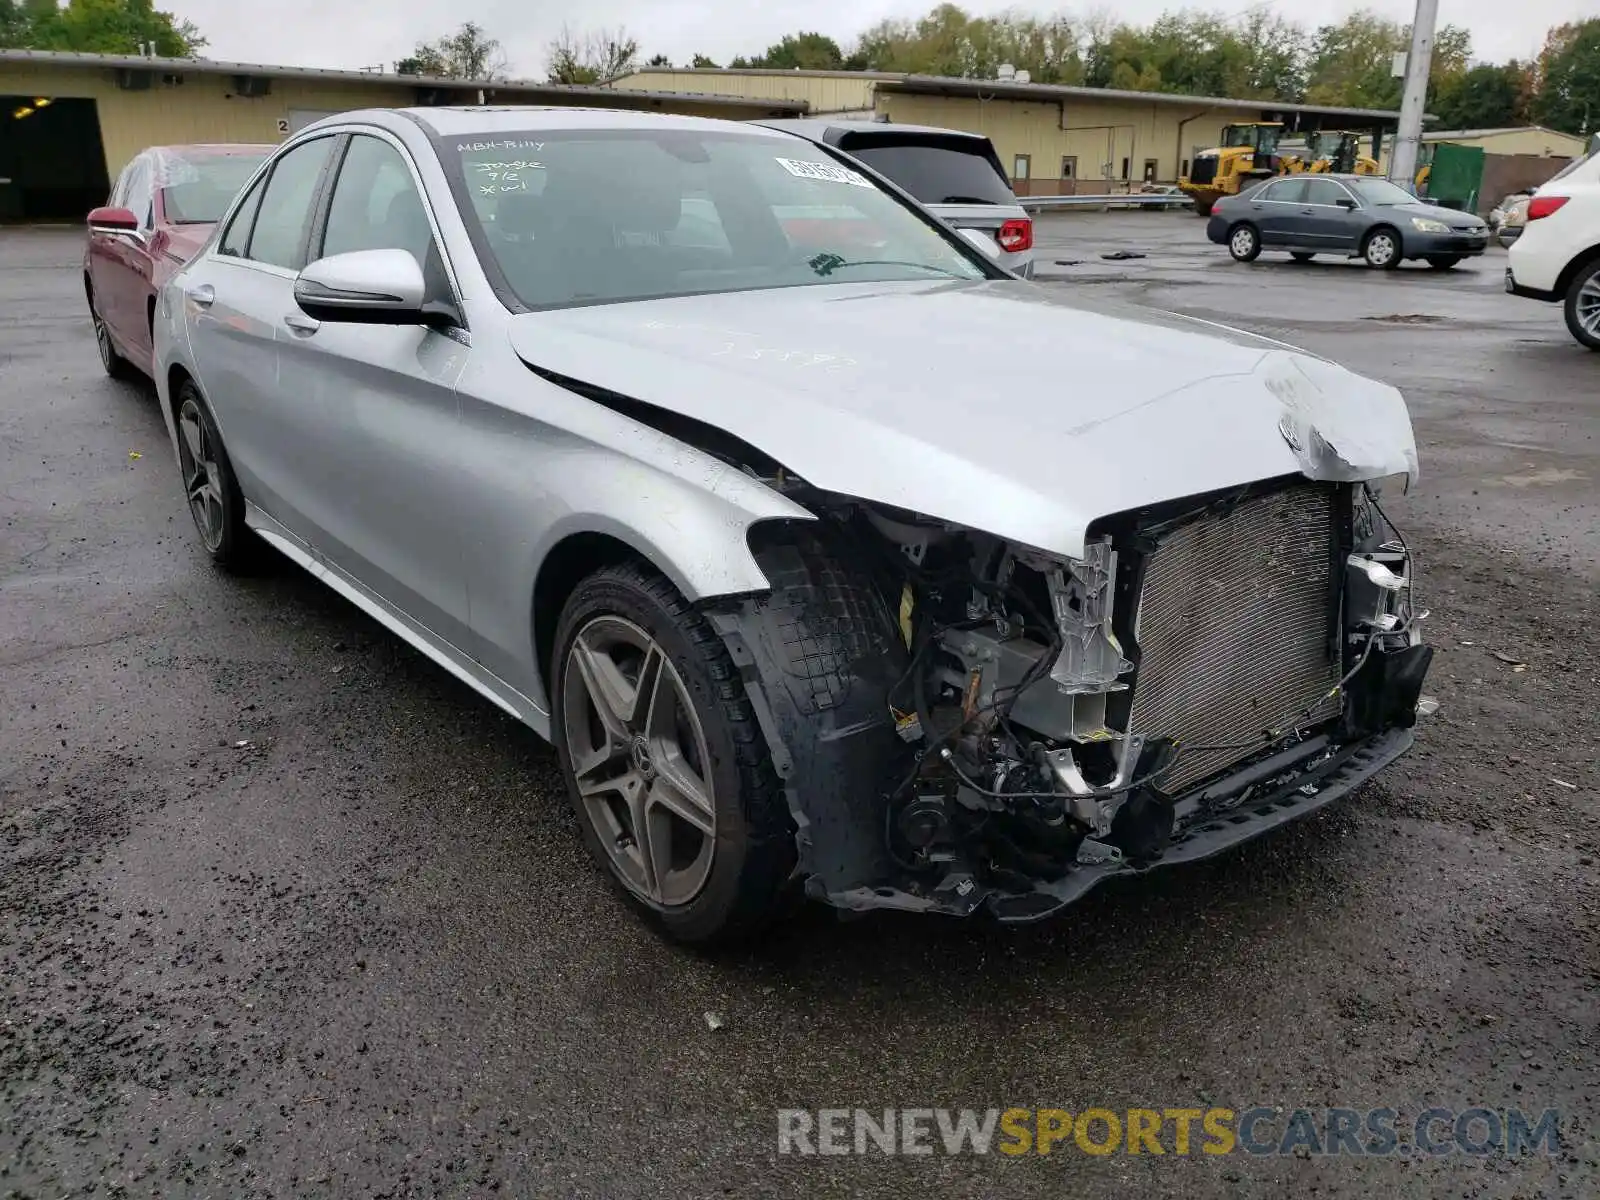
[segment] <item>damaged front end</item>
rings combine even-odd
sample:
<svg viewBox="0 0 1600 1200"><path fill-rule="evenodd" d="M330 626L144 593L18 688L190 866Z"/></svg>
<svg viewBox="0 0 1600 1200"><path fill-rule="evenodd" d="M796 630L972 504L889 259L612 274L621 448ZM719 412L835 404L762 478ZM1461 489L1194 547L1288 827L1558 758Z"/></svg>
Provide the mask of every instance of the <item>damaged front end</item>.
<svg viewBox="0 0 1600 1200"><path fill-rule="evenodd" d="M844 909L896 908L1029 921L1052 913L1110 875L1205 857L1319 807L1361 783L1409 747L1431 650L1421 644L1410 553L1367 484L1293 476L1116 515L1093 523L1082 558L1063 559L956 526L829 494L804 497L816 523L755 526L751 544L772 591L707 613L740 668L788 793L808 893Z"/></svg>

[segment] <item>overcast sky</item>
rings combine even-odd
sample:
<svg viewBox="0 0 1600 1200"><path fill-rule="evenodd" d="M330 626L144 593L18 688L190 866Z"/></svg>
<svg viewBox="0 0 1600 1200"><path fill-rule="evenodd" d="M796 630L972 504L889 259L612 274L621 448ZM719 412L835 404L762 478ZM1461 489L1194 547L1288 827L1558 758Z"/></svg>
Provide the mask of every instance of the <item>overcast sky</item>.
<svg viewBox="0 0 1600 1200"><path fill-rule="evenodd" d="M885 17L917 16L931 7L931 0L772 0L755 6L731 0L588 0L581 4L530 4L525 0L457 0L445 6L434 0L277 0L269 4L241 4L236 0L158 0L157 6L193 21L209 39L208 57L233 61L346 68L390 64L409 53L416 43L448 32L464 20L475 20L504 45L515 77L543 77L547 46L565 21L576 30L622 25L638 40L644 58L659 52L682 64L698 51L724 64L732 55L757 53L789 31L818 30L847 45L859 30ZM1477 58L1496 61L1535 54L1549 26L1594 15L1597 0L1440 0L1439 21L1469 28ZM1369 7L1392 19L1409 20L1413 7L1409 0L1280 0L1272 8L1309 26L1336 19L1357 8ZM967 0L962 6L972 13L990 13L1012 8L1041 13L1091 11L1097 4L1009 3L1004 0ZM1113 9L1124 21L1145 22L1180 4L1162 0L1118 0ZM1201 7L1241 14L1249 4L1221 0Z"/></svg>

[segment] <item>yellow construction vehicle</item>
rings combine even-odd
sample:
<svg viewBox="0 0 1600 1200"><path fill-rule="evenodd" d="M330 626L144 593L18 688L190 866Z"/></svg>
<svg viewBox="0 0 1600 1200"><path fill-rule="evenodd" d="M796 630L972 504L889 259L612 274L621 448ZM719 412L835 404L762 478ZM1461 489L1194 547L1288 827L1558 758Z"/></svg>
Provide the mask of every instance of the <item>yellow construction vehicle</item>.
<svg viewBox="0 0 1600 1200"><path fill-rule="evenodd" d="M1280 122L1259 122L1224 126L1221 146L1195 152L1189 176L1178 179L1178 188L1193 201L1195 209L1200 215L1208 215L1216 201L1224 196L1237 194L1261 180L1274 175L1298 173L1305 169L1305 161L1297 156L1279 155L1277 147L1284 129Z"/></svg>
<svg viewBox="0 0 1600 1200"><path fill-rule="evenodd" d="M1307 169L1314 173L1333 173L1367 175L1376 175L1380 172L1377 160L1362 150L1360 134L1350 131L1327 130L1314 133L1309 137L1308 146L1312 161Z"/></svg>
<svg viewBox="0 0 1600 1200"><path fill-rule="evenodd" d="M1416 193L1420 196L1425 196L1431 175L1431 169L1438 143L1424 141L1419 144L1417 158L1417 168L1414 180Z"/></svg>

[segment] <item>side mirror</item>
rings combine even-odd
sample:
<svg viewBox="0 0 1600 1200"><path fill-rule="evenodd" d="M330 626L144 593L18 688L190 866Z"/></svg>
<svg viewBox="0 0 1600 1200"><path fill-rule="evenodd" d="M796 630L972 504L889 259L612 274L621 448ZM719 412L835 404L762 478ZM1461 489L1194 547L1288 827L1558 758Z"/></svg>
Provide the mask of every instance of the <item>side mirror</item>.
<svg viewBox="0 0 1600 1200"><path fill-rule="evenodd" d="M1342 208L1351 211L1355 210L1357 206L1355 200L1348 196L1341 196L1336 201L1337 205Z"/></svg>
<svg viewBox="0 0 1600 1200"><path fill-rule="evenodd" d="M136 233L139 228L139 220L131 210L125 208L105 206L92 210L87 216L87 224L90 232L109 233Z"/></svg>
<svg viewBox="0 0 1600 1200"><path fill-rule="evenodd" d="M320 321L369 324L420 325L429 320L424 311L426 285L422 269L410 252L398 249L375 249L333 255L308 264L296 278L293 290L295 302L306 314Z"/></svg>
<svg viewBox="0 0 1600 1200"><path fill-rule="evenodd" d="M962 228L957 231L967 242L984 253L989 259L998 259L999 247L995 241L982 231L968 228Z"/></svg>

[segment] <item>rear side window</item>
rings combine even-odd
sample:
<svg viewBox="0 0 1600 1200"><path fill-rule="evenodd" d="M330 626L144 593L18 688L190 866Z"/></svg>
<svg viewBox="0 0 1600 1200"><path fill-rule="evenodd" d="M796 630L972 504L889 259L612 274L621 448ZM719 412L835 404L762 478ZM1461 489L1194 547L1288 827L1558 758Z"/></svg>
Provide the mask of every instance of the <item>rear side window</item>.
<svg viewBox="0 0 1600 1200"><path fill-rule="evenodd" d="M1305 181L1296 179L1273 182L1260 190L1254 198L1258 201L1264 201L1290 203L1304 202Z"/></svg>
<svg viewBox="0 0 1600 1200"><path fill-rule="evenodd" d="M265 184L265 177L257 181L239 207L219 243L219 254L232 257L245 257L256 214Z"/></svg>
<svg viewBox="0 0 1600 1200"><path fill-rule="evenodd" d="M279 158L274 165L261 200L246 257L295 271L303 265L301 248L317 186L334 140L324 137L301 144Z"/></svg>
<svg viewBox="0 0 1600 1200"><path fill-rule="evenodd" d="M851 134L841 140L840 148L871 166L925 204L968 203L1007 205L1016 204L1015 196L987 141L971 138L919 138L908 136L897 138Z"/></svg>

